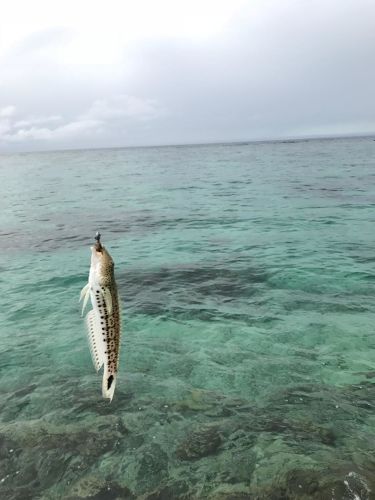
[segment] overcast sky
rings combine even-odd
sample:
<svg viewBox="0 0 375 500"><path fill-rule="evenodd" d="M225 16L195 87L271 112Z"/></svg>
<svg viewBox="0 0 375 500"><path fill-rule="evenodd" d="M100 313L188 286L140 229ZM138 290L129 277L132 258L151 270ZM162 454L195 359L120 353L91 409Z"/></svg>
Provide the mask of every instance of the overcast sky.
<svg viewBox="0 0 375 500"><path fill-rule="evenodd" d="M47 0L14 0L0 4L0 152L74 148L214 142L319 135L375 133L375 1L371 0L81 0L58 2Z"/></svg>

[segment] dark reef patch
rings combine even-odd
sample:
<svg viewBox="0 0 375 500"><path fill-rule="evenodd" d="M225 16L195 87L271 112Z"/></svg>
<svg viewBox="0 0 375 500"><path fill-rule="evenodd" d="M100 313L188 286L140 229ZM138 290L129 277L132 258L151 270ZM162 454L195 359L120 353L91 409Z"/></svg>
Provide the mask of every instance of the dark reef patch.
<svg viewBox="0 0 375 500"><path fill-rule="evenodd" d="M221 445L222 441L218 428L214 426L206 426L192 432L187 436L185 440L178 445L176 452L177 457L182 460L194 460L214 454Z"/></svg>
<svg viewBox="0 0 375 500"><path fill-rule="evenodd" d="M217 309L205 304L210 297L218 304L225 303L230 304L238 300L250 300L255 303L262 298L262 290L267 284L269 273L264 270L246 266L238 269L223 267L223 263L210 266L189 266L165 267L147 271L136 269L129 270L125 273L117 273L116 277L121 296L131 313L142 313L151 316L167 315L177 319L191 314L204 321L209 321L222 316ZM234 311L227 313L238 319L246 319L245 314Z"/></svg>

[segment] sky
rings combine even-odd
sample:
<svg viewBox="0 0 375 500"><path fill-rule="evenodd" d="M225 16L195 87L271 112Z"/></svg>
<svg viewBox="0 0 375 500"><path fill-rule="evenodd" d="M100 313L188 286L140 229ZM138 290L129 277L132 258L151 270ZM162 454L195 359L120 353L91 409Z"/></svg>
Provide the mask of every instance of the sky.
<svg viewBox="0 0 375 500"><path fill-rule="evenodd" d="M0 5L0 152L240 141L295 137L375 134L375 0L105 0L66 0L62 2L47 0L13 0Z"/></svg>

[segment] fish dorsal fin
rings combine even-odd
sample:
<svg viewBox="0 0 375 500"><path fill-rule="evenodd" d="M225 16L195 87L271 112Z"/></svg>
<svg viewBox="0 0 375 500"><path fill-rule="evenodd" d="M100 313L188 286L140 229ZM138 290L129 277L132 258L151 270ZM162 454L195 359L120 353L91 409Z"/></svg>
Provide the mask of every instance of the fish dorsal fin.
<svg viewBox="0 0 375 500"><path fill-rule="evenodd" d="M104 344L101 332L100 326L96 317L94 310L90 310L86 316L86 324L89 346L95 370L99 371L104 361Z"/></svg>

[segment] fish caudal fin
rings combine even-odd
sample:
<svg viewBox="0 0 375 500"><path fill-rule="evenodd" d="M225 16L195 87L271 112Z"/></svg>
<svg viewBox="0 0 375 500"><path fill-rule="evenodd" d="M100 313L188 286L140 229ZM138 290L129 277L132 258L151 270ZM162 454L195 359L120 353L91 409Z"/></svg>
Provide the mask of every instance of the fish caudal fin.
<svg viewBox="0 0 375 500"><path fill-rule="evenodd" d="M96 371L99 371L104 362L104 345L101 333L100 324L99 326L93 309L86 316L86 326L89 345L90 350L93 363Z"/></svg>
<svg viewBox="0 0 375 500"><path fill-rule="evenodd" d="M116 374L108 373L107 367L105 367L102 383L102 394L103 398L105 398L112 400L114 393L116 382Z"/></svg>

